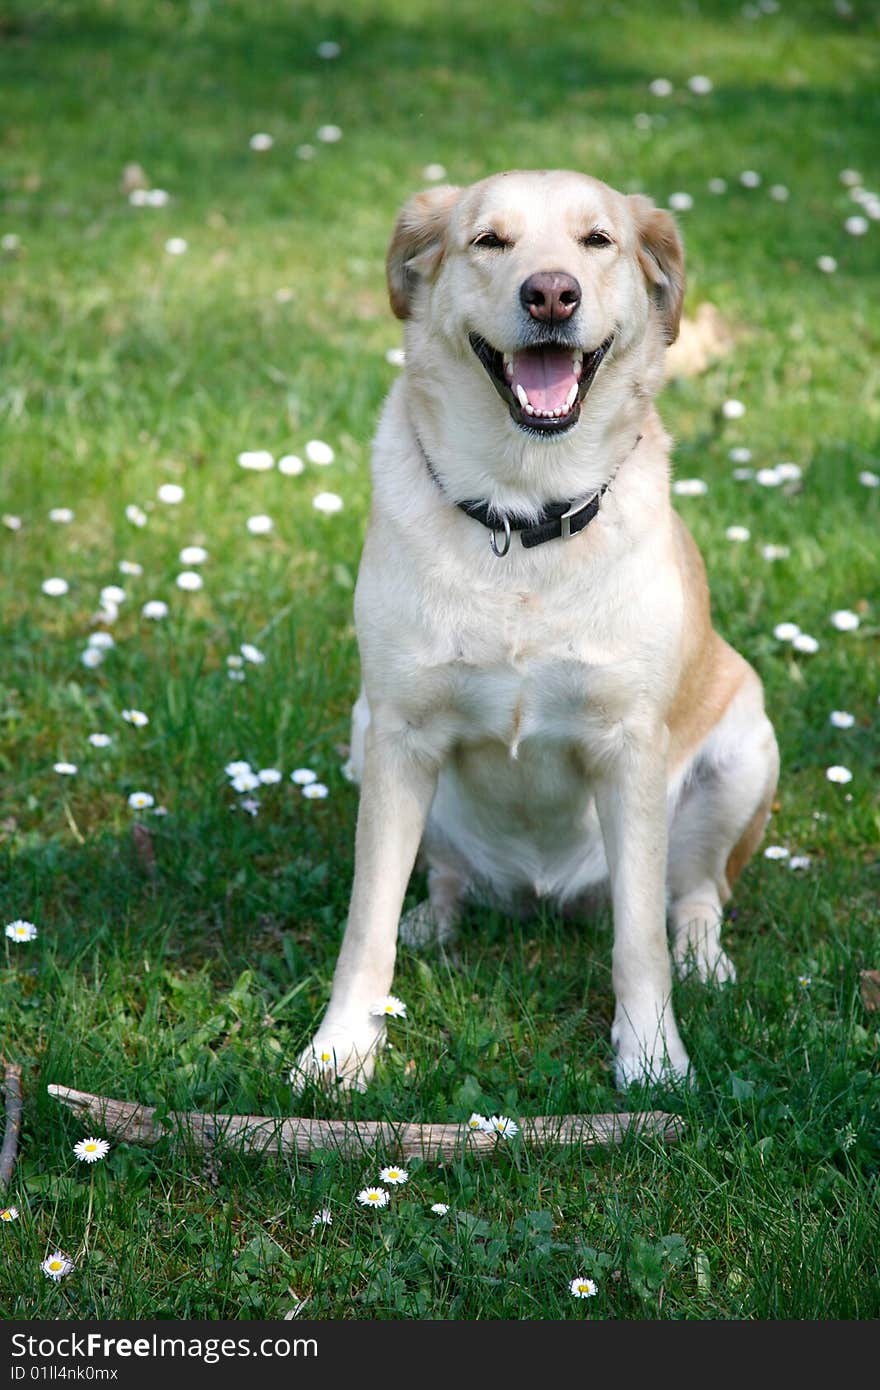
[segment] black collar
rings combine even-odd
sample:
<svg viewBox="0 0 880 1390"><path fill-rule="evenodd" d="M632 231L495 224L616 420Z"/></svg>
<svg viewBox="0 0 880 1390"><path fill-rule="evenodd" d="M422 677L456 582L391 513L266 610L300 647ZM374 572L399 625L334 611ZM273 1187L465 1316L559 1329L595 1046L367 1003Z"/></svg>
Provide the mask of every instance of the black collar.
<svg viewBox="0 0 880 1390"><path fill-rule="evenodd" d="M585 498L544 504L538 521L504 512L485 502L465 500L454 504L490 531L490 548L500 559L508 553L511 542L511 533L519 533L523 548L531 548L555 539L568 539L582 531L597 516L602 499L614 480L614 476L599 489ZM429 474L440 491L445 494L441 481L417 434L415 434ZM643 436L638 435L633 451Z"/></svg>

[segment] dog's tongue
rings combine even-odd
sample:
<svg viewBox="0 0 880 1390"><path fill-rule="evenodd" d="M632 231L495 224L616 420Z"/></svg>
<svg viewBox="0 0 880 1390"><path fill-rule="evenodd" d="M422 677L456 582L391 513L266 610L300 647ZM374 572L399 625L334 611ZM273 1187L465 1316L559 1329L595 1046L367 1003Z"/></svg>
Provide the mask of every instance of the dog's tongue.
<svg viewBox="0 0 880 1390"><path fill-rule="evenodd" d="M524 389L530 403L536 411L552 412L558 409L564 409L572 387L576 385L578 380L573 366L571 349L531 349L515 353L513 360L513 373L511 384L514 394L518 385Z"/></svg>

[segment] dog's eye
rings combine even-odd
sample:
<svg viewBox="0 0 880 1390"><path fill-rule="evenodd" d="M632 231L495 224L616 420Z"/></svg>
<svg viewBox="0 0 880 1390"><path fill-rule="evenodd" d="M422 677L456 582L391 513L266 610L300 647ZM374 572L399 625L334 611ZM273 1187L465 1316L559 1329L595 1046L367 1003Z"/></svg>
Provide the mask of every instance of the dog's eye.
<svg viewBox="0 0 880 1390"><path fill-rule="evenodd" d="M605 247L612 244L611 239L608 235L599 230L594 230L581 238L581 244L586 247L593 248Z"/></svg>
<svg viewBox="0 0 880 1390"><path fill-rule="evenodd" d="M491 230L487 230L478 234L472 241L471 245L485 249L505 249L511 244Z"/></svg>

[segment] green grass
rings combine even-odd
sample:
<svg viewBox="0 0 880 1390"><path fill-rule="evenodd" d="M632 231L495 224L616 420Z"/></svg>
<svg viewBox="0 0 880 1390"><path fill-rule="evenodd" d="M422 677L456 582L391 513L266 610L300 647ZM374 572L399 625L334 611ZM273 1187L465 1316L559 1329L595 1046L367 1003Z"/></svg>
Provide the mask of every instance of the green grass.
<svg viewBox="0 0 880 1390"><path fill-rule="evenodd" d="M23 1065L26 1101L20 1160L6 1198L21 1218L0 1228L0 1302L8 1317L276 1317L304 1299L306 1318L864 1318L877 1316L877 1018L860 1001L859 971L877 967L879 493L857 479L878 464L878 227L851 238L842 224L857 209L837 175L849 166L878 188L878 26L870 6L794 3L750 21L735 3L591 4L372 3L14 3L0 26L5 128L0 232L21 242L3 255L0 510L22 517L21 531L0 527L3 668L0 677L0 919L37 922L38 940L0 948L3 1053ZM285 1074L325 1006L351 879L356 792L340 775L358 669L350 602L368 504L368 447L400 332L385 303L382 262L393 215L435 160L460 182L509 166L575 166L659 200L690 190L696 206L684 215L691 309L711 299L737 331L736 350L698 378L669 385L660 402L681 477L705 477L709 495L679 502L708 562L717 626L761 671L783 755L781 794L767 839L813 859L803 875L758 856L739 885L726 935L740 983L720 993L685 983L675 1002L700 1085L688 1096L651 1096L687 1120L680 1144L632 1141L613 1151L531 1154L515 1139L487 1159L417 1166L386 1212L363 1212L353 1200L388 1155L261 1163L220 1148L210 1157L119 1144L92 1170L71 1156L83 1129L45 1094L50 1081L170 1107L331 1115L348 1103L315 1095L293 1103ZM372 1088L349 1103L357 1115L421 1120L617 1109L607 1040L611 1006L608 922L568 924L550 912L524 925L474 911L463 934L460 968L402 952L395 988L410 1007ZM316 769L331 795L309 803L289 781L265 789L257 818L237 810L222 769L228 760ZM241 449L300 453L311 437L331 442L337 462L294 478L239 470ZM124 585L113 650L95 671L80 662L102 585ZM732 479L732 446L751 446L755 468L794 459L804 482L785 493ZM170 814L149 824L158 872L151 877L133 842L128 793L148 789ZM172 198L166 209L133 209L118 190L123 165L135 159ZM200 594L175 589L179 548L198 541L210 551ZM165 480L185 486L181 506L154 505L142 530L125 520L126 504L150 505ZM788 618L821 641L816 656L798 656L771 635ZM234 684L224 661L247 640L268 658ZM78 1268L57 1287L39 1272L41 1258L60 1247ZM329 488L345 498L340 517L319 516L310 499ZM597 1279L598 1297L577 1303L567 1285L580 1272ZM146 598L166 598L171 616L152 625L138 615ZM860 613L859 631L838 634L828 619L840 607ZM271 537L250 537L245 519L265 511L276 521ZM704 71L715 83L710 96L692 96L685 80ZM749 407L742 421L725 421L719 407L733 395ZM50 574L70 581L63 599L40 593ZM853 769L849 787L826 782L830 763ZM127 705L150 713L142 731L120 720ZM848 732L828 725L835 707L857 716ZM255 130L275 135L271 152L247 148ZM328 121L345 132L334 146L314 140ZM329 1204L334 1224L311 1233L312 1214ZM314 53L327 37L344 46L332 63ZM74 508L70 526L49 523L50 506ZM676 84L667 100L647 91L661 74ZM789 558L766 562L763 544L787 544ZM724 539L731 523L751 528L746 545ZM188 239L184 257L165 254L169 236ZM744 168L762 172L760 189L739 185ZM52 772L59 758L80 765L73 779ZM106 751L86 743L93 730L114 736ZM121 577L119 561L139 561L143 577ZM821 253L839 260L831 277L815 269Z"/></svg>

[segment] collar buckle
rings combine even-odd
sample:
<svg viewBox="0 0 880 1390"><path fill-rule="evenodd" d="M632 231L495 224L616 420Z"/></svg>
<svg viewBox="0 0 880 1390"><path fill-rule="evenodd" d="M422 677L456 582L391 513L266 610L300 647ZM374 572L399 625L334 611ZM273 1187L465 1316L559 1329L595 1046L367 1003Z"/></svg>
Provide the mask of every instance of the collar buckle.
<svg viewBox="0 0 880 1390"><path fill-rule="evenodd" d="M579 533L572 533L571 524L572 519L578 515L584 510L598 497L600 493L592 493L588 497L576 500L560 518L561 536L562 541L571 539L573 534Z"/></svg>

